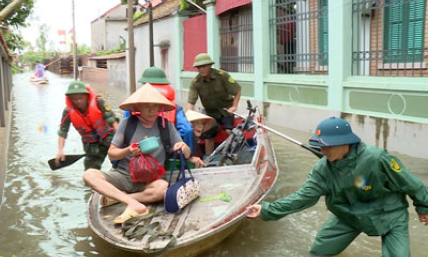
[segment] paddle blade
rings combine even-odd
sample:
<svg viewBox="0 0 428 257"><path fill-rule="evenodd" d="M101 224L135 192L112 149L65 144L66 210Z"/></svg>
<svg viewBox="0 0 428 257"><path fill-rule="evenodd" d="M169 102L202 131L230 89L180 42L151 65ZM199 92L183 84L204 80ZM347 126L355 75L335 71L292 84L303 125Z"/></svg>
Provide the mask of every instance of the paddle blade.
<svg viewBox="0 0 428 257"><path fill-rule="evenodd" d="M74 163L86 155L82 154L80 155L66 155L64 161L60 161L59 165L57 166L55 162L55 158L48 160L48 163L51 169L52 170L56 170L70 165Z"/></svg>

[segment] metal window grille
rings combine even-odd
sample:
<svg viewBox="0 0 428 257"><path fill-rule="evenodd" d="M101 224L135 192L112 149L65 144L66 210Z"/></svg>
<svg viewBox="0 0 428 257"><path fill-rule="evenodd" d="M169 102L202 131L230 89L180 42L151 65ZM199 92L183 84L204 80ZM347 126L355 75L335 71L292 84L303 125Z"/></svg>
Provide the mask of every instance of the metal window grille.
<svg viewBox="0 0 428 257"><path fill-rule="evenodd" d="M284 74L326 74L328 65L328 0L271 0L270 9L270 18L271 44L270 48L271 58L271 73Z"/></svg>
<svg viewBox="0 0 428 257"><path fill-rule="evenodd" d="M254 70L253 37L252 9L250 4L245 6L241 7L220 15L220 31L221 45L220 68L224 70L233 72L252 73Z"/></svg>
<svg viewBox="0 0 428 257"><path fill-rule="evenodd" d="M420 77L428 76L428 71L425 63L428 61L427 34L427 27L425 24L427 16L427 0L353 0L352 6L353 18L353 34L352 45L353 53L352 74L363 76L397 76Z"/></svg>

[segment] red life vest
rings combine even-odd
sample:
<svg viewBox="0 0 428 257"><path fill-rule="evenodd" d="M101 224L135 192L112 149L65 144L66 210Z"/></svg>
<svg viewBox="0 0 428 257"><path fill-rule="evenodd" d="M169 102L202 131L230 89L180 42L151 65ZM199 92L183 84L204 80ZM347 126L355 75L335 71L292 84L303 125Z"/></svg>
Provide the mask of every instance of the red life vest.
<svg viewBox="0 0 428 257"><path fill-rule="evenodd" d="M159 113L158 116L162 117L162 116L166 118L169 121L175 125L176 125L176 109L177 107L175 102L172 102L176 108L174 110L162 112Z"/></svg>
<svg viewBox="0 0 428 257"><path fill-rule="evenodd" d="M88 103L89 103L86 111L83 115L77 108L75 108L70 98L66 95L66 104L70 119L73 125L82 137L83 143L91 143L100 142L101 140L106 138L112 129L107 123L104 117L102 112L98 106L97 99L99 95L94 92L90 87L86 87L89 93Z"/></svg>

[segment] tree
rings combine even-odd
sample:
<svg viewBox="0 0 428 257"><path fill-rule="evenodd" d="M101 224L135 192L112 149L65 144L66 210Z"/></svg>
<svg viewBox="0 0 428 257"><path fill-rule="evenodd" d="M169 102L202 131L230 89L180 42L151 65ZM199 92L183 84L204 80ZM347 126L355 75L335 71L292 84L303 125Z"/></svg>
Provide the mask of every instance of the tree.
<svg viewBox="0 0 428 257"><path fill-rule="evenodd" d="M26 27L27 25L25 21L31 13L34 6L34 1L32 0L24 0L21 4L14 8L12 12L7 15L4 20L1 20L3 26L14 26L16 27L21 26ZM10 4L13 0L4 0L0 1L0 10L2 10Z"/></svg>
<svg viewBox="0 0 428 257"><path fill-rule="evenodd" d="M1 17L0 22L0 26L11 27L16 29L19 27L26 27L27 25L25 21L31 13L33 9L34 5L34 0L24 0L21 4L17 6L9 13L5 14L7 16ZM24 42L22 36L10 29L3 33L8 47L12 54L15 50L22 50L24 47ZM4 10L13 0L0 0L0 10Z"/></svg>
<svg viewBox="0 0 428 257"><path fill-rule="evenodd" d="M37 50L38 50L43 53L43 56L46 53L48 41L48 27L46 24L42 24L39 28L39 30L40 34L36 40L36 44Z"/></svg>

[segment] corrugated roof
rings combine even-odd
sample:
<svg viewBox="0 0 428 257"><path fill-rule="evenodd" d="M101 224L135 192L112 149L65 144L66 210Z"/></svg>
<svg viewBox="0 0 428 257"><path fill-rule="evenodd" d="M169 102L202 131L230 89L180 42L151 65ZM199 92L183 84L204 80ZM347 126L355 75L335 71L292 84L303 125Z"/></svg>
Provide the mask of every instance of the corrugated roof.
<svg viewBox="0 0 428 257"><path fill-rule="evenodd" d="M179 0L167 0L153 8L153 20L161 19L163 18L171 15L178 11L179 7ZM147 11L144 15L134 22L134 27L145 23L148 23L149 19L149 15Z"/></svg>
<svg viewBox="0 0 428 257"><path fill-rule="evenodd" d="M91 57L88 59L92 60L109 59L116 59L125 58L126 54L126 52L118 52L120 53L116 53L102 56Z"/></svg>

